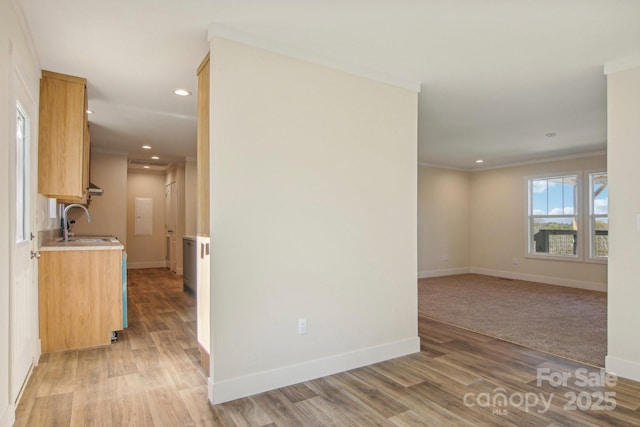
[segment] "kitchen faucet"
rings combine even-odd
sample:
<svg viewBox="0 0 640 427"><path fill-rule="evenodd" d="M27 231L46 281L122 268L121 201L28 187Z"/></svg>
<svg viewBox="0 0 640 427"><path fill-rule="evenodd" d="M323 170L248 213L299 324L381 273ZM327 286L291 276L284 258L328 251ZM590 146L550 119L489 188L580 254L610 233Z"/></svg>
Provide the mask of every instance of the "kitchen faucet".
<svg viewBox="0 0 640 427"><path fill-rule="evenodd" d="M69 225L67 222L67 213L69 209L76 207L81 208L85 211L87 218L87 222L91 222L91 217L89 212L87 208L80 204L70 204L65 207L62 214L63 232L64 241L67 242L69 237Z"/></svg>

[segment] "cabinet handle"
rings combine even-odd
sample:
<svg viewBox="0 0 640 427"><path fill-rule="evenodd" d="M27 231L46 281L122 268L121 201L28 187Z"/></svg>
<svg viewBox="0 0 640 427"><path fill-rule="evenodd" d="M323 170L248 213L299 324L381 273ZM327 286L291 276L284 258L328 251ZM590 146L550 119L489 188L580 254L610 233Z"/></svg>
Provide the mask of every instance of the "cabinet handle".
<svg viewBox="0 0 640 427"><path fill-rule="evenodd" d="M30 254L31 259L35 259L34 258L38 259L42 256L41 255L40 251L35 251L31 250L31 256Z"/></svg>

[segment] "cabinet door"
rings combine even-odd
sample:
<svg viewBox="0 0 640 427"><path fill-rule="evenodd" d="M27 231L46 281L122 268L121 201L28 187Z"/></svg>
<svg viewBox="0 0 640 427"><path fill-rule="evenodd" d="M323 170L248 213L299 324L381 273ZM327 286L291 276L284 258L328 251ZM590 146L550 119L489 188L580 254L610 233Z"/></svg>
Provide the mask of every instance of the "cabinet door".
<svg viewBox="0 0 640 427"><path fill-rule="evenodd" d="M198 206L197 213L197 234L206 236L210 236L209 215L209 133L210 71L209 55L208 53L197 71L198 81L198 102L197 125L197 179L198 195L197 202Z"/></svg>
<svg viewBox="0 0 640 427"><path fill-rule="evenodd" d="M111 332L123 329L122 305L122 250L79 250L77 251L43 251L39 263L39 307L40 335L43 353L107 345L111 343Z"/></svg>
<svg viewBox="0 0 640 427"><path fill-rule="evenodd" d="M66 201L81 202L86 201L89 176L89 145L86 108L87 103L86 92L86 79L51 72L43 71L40 88L39 144L38 165L38 193Z"/></svg>

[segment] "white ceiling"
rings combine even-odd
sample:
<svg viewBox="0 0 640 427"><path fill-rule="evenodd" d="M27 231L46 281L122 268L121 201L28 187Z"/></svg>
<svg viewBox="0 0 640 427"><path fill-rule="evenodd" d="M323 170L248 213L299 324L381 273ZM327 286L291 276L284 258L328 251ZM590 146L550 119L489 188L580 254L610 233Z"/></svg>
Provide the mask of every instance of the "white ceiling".
<svg viewBox="0 0 640 427"><path fill-rule="evenodd" d="M89 108L97 112L90 117L94 149L128 153L130 158L148 158L151 154L139 148L144 144L153 145L153 153L168 161L196 156L196 95L181 99L171 92L179 86L196 93L195 70L208 49L207 28L214 22L275 42L421 84L419 99L419 162L469 169L479 167L473 161L484 158L483 167L596 151L606 149L606 82L603 72L603 64L640 53L640 0L203 0L20 0L42 68L88 78ZM552 139L546 133L557 133Z"/></svg>

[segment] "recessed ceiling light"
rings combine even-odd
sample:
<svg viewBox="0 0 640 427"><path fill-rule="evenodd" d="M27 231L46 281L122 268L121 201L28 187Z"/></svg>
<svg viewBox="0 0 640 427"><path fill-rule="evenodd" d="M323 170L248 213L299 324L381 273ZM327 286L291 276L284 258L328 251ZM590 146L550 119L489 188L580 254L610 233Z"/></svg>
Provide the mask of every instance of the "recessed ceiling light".
<svg viewBox="0 0 640 427"><path fill-rule="evenodd" d="M147 165L144 165L143 167L144 169L148 169L151 167Z"/></svg>
<svg viewBox="0 0 640 427"><path fill-rule="evenodd" d="M150 145L143 145L142 148L148 150L152 148Z"/></svg>
<svg viewBox="0 0 640 427"><path fill-rule="evenodd" d="M155 160L159 160L161 158L158 156L152 156L151 159Z"/></svg>
<svg viewBox="0 0 640 427"><path fill-rule="evenodd" d="M551 138L556 137L557 135L557 133L553 132L549 132L551 133L546 133L546 137Z"/></svg>
<svg viewBox="0 0 640 427"><path fill-rule="evenodd" d="M191 92L184 89L176 89L172 92L175 94L179 96L187 96L191 95Z"/></svg>
<svg viewBox="0 0 640 427"><path fill-rule="evenodd" d="M476 160L475 159L475 163L479 164L484 162L484 160L480 159Z"/></svg>
<svg viewBox="0 0 640 427"><path fill-rule="evenodd" d="M94 114L94 111L89 109L85 111L88 113L86 114Z"/></svg>

